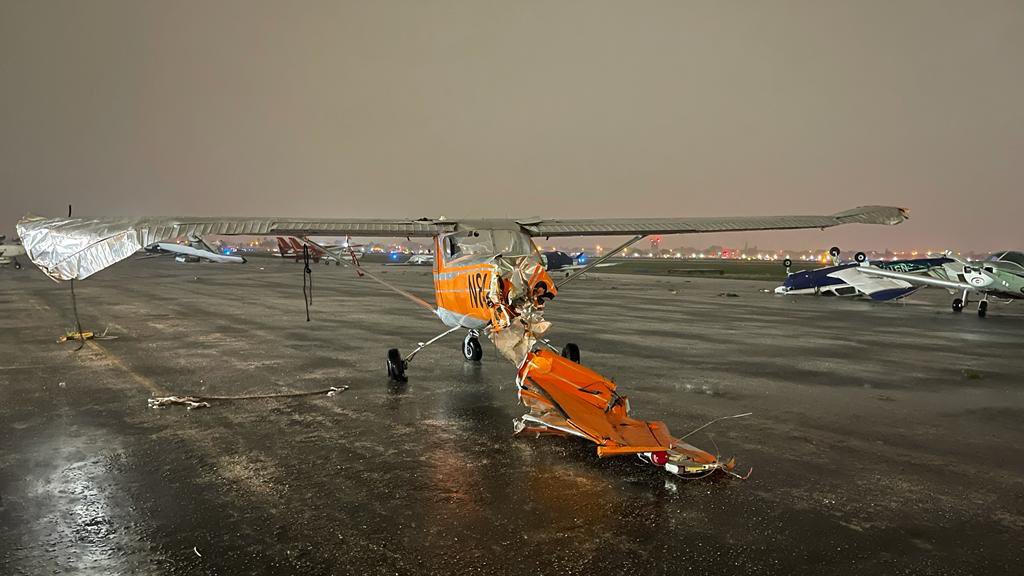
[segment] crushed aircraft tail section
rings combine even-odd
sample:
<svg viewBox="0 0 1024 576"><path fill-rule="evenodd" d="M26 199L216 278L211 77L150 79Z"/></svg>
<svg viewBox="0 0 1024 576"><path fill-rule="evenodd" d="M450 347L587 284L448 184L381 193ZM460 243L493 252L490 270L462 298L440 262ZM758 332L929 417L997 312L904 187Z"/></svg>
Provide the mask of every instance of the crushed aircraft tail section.
<svg viewBox="0 0 1024 576"><path fill-rule="evenodd" d="M546 434L573 435L595 442L599 457L635 454L644 461L682 477L701 477L720 471L736 477L734 459L723 463L718 457L673 437L664 422L639 420L631 417L628 398L618 394L616 384L592 370L547 350L528 353L516 376L519 398L531 411L515 421L516 434Z"/></svg>

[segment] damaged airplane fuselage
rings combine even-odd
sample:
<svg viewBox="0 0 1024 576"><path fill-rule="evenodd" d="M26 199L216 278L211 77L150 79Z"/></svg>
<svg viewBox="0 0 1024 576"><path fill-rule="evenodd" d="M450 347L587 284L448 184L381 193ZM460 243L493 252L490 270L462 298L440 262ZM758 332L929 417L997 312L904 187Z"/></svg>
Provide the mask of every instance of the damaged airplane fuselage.
<svg viewBox="0 0 1024 576"><path fill-rule="evenodd" d="M482 352L478 337L483 333L492 341L500 354L518 367L516 382L520 400L530 411L514 422L516 435L538 434L576 436L596 443L599 457L635 454L642 460L680 476L698 476L720 471L733 475L734 461L721 462L717 457L674 438L664 422L636 420L629 416L629 399L618 394L614 382L579 364L579 348L571 343L559 355L543 347L553 348L543 337L551 324L543 319L544 305L557 295L557 288L532 238L517 227L479 228L469 225L462 229L434 237L434 263L435 313L450 330L467 329L463 349L466 360L479 360ZM389 377L404 382L407 363L394 348L389 353Z"/></svg>

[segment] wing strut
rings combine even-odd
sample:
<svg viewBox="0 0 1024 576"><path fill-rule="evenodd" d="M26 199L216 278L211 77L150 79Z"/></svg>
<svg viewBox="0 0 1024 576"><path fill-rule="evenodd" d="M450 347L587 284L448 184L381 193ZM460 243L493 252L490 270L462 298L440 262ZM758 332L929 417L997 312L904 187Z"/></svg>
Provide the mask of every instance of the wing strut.
<svg viewBox="0 0 1024 576"><path fill-rule="evenodd" d="M356 262L356 270L359 275L365 275L376 281L385 287L394 292L429 310L433 313L437 313L435 307L423 299L409 292L391 284L383 280L362 267Z"/></svg>
<svg viewBox="0 0 1024 576"><path fill-rule="evenodd" d="M556 288L560 289L564 285L580 276L586 272L602 263L621 252L625 249L648 236L644 235L637 235L603 256L591 262L556 284Z"/></svg>

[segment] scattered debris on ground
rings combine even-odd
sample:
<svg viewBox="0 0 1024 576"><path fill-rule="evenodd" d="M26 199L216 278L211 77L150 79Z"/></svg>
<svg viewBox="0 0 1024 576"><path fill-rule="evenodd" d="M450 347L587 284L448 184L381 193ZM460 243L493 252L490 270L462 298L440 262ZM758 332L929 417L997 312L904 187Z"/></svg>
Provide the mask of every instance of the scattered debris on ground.
<svg viewBox="0 0 1024 576"><path fill-rule="evenodd" d="M70 341L74 341L81 342L87 340L112 340L117 339L117 336L112 336L107 334L107 330L100 334L87 330L77 331L79 330L69 330L57 339L57 343L64 343Z"/></svg>
<svg viewBox="0 0 1024 576"><path fill-rule="evenodd" d="M615 383L574 361L545 350L539 350L528 354L519 371L516 382L520 399L531 411L514 421L515 435L545 435L576 436L595 442L599 457L635 455L642 461L663 469L675 475L688 478L702 478L718 472L744 479L750 476L735 473L735 459L723 461L717 456L699 449L683 441L688 436L722 419L744 417L747 413L716 419L679 438L673 437L664 422L639 420L631 417L628 398L619 394Z"/></svg>
<svg viewBox="0 0 1024 576"><path fill-rule="evenodd" d="M289 398L318 395L325 395L329 397L333 397L349 389L349 386L333 387L334 386L325 389L303 392L234 396L171 396L148 398L148 404L149 408L163 408L176 405L183 405L189 410L211 407L210 401L230 401L283 398Z"/></svg>

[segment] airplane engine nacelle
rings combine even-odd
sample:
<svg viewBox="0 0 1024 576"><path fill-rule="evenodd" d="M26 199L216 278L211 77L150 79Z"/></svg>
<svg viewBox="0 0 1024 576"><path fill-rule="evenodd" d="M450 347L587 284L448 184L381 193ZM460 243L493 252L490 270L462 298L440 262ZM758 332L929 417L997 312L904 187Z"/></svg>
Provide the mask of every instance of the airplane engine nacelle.
<svg viewBox="0 0 1024 576"><path fill-rule="evenodd" d="M976 288L983 288L993 283L996 280L982 269L970 266L964 266L964 278L967 283Z"/></svg>

